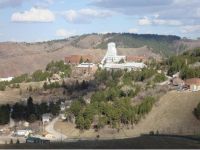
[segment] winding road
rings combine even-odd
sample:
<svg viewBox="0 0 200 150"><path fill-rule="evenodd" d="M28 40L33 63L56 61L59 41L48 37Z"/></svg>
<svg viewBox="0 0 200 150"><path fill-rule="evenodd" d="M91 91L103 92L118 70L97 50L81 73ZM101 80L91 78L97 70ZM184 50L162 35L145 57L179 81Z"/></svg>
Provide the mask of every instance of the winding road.
<svg viewBox="0 0 200 150"><path fill-rule="evenodd" d="M45 128L45 129L49 134L53 135L54 139L52 140L63 140L67 139L67 136L61 133L56 131L54 128L55 123L58 121L59 117L57 117L53 119Z"/></svg>

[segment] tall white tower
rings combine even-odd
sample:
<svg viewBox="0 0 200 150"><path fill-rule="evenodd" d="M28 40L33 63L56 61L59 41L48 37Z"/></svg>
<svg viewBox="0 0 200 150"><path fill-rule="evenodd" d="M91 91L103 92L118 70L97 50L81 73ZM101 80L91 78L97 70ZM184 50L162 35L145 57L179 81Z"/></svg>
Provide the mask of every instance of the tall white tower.
<svg viewBox="0 0 200 150"><path fill-rule="evenodd" d="M122 59L126 60L125 59L125 56L118 56L117 53L116 44L112 42L107 44L109 45L108 46L106 54L103 59L102 58L101 64L110 63L117 63Z"/></svg>
<svg viewBox="0 0 200 150"><path fill-rule="evenodd" d="M106 57L116 57L117 55L116 44L112 42L110 43L108 43L108 47L106 55Z"/></svg>

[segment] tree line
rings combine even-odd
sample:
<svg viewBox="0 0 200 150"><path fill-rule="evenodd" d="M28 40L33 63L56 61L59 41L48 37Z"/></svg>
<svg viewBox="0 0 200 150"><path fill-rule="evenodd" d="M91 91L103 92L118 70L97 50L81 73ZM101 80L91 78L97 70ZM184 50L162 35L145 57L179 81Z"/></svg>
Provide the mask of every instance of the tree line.
<svg viewBox="0 0 200 150"><path fill-rule="evenodd" d="M43 114L48 113L50 113L55 116L59 114L60 108L60 102L55 102L57 103L52 102L48 103L47 102L43 102L39 104L38 103L34 104L33 101L32 97L29 97L26 103L16 103L12 106L7 104L8 105L1 105L0 108L0 124L5 124L9 123L10 117L16 121L21 121L25 120L29 122L34 122L37 120L41 120Z"/></svg>

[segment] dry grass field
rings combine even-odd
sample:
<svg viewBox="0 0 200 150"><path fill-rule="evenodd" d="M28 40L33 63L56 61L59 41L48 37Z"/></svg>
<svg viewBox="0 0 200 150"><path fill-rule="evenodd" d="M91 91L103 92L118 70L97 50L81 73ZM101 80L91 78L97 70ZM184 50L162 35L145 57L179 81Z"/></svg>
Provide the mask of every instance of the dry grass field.
<svg viewBox="0 0 200 150"><path fill-rule="evenodd" d="M38 90L42 88L44 83L45 82L30 82L28 83L22 83L20 84L20 88L16 89L17 88L9 88L7 87L5 91L0 91L0 104L13 104L17 102L25 100L30 96L32 96L34 100L40 99L39 100L42 98L38 99L39 95L31 94L28 90L31 85L33 91L37 89Z"/></svg>

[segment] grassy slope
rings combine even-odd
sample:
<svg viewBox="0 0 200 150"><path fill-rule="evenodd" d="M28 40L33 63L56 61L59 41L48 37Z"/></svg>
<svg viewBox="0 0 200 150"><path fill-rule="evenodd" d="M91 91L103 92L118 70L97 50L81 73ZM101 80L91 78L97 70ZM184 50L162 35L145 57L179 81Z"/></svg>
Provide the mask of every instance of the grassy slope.
<svg viewBox="0 0 200 150"><path fill-rule="evenodd" d="M127 134L149 133L151 131L157 131L157 129L160 133L171 134L186 135L197 134L200 130L200 121L195 118L193 114L194 109L200 101L200 92L183 92L171 91L161 98L161 99L152 110L145 119L144 119L137 125L132 133L131 132L127 132Z"/></svg>

